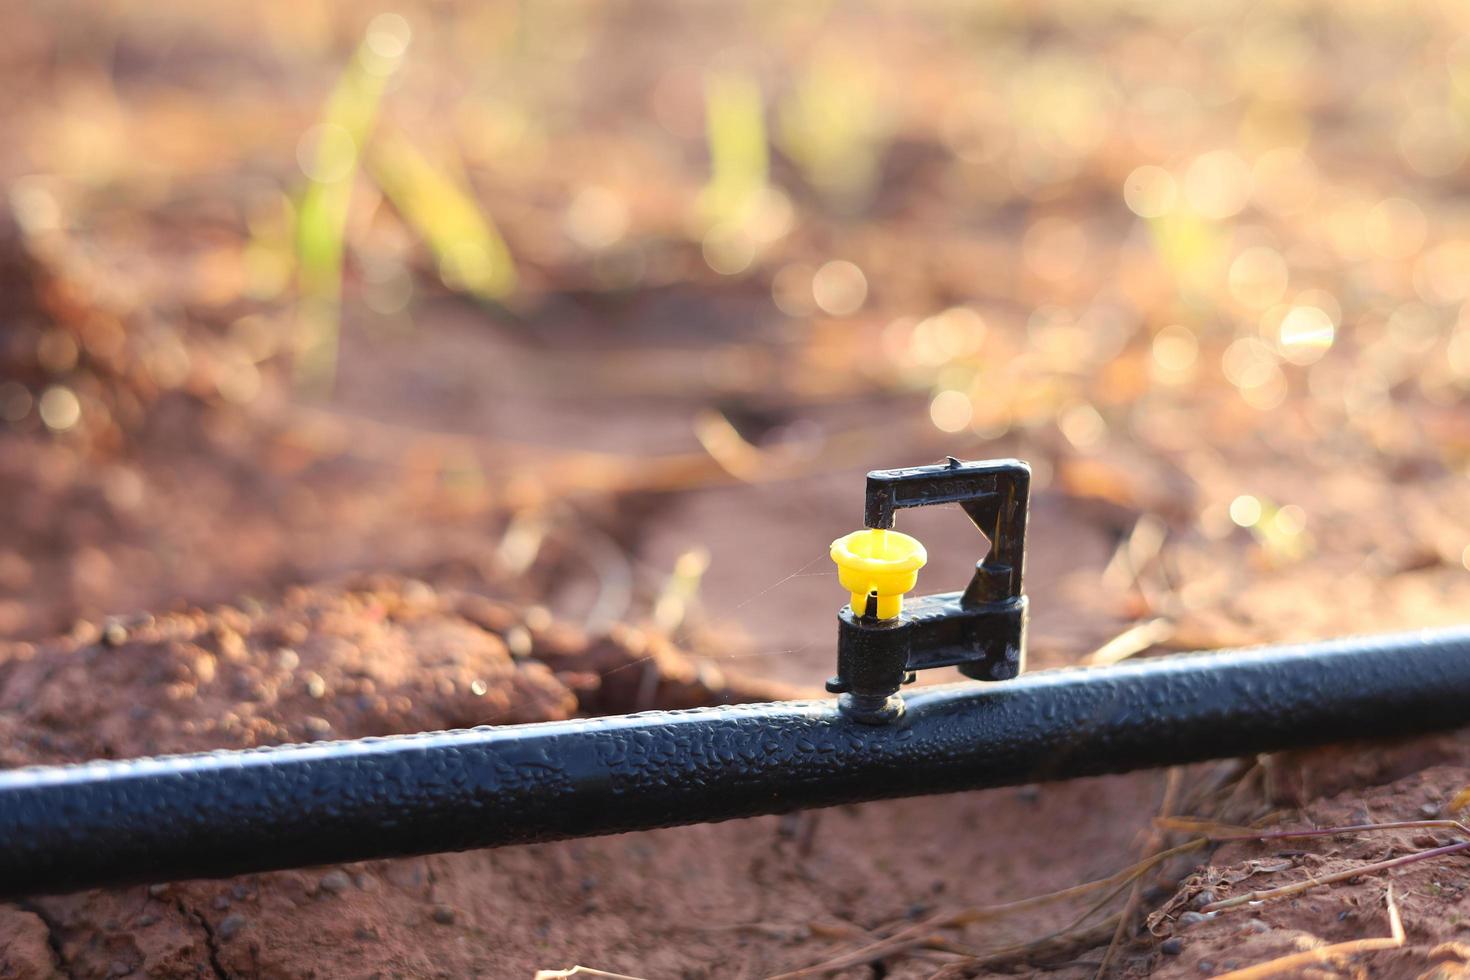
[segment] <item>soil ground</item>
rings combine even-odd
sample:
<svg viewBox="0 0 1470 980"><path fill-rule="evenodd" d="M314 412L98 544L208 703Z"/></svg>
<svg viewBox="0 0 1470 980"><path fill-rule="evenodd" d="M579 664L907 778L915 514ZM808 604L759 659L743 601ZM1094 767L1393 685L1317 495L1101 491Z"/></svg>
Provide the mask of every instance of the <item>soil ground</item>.
<svg viewBox="0 0 1470 980"><path fill-rule="evenodd" d="M839 9L405 5L413 37L354 172L331 385L301 378L302 311L313 298L286 220L308 192L325 99L360 43L399 36L370 10L260 1L249 5L18 5L0 42L0 174L9 190L0 239L0 763L8 766L373 735L813 693L831 670L836 587L826 543L856 526L866 469L957 457L1021 456L1036 469L1027 572L1033 669L1169 652L1454 624L1470 609L1468 214L1463 15L1450 7L1235 8L1175 18L1062 4L993 13L858 6ZM1461 734L539 846L50 897L0 907L0 976L525 976L575 964L642 977L763 977L814 966L841 977L1215 975L1346 941L1390 935L1388 885L1406 934L1399 948L1340 953L1277 975L1455 977L1470 971L1470 906L1463 853L1345 880L1259 905L1200 913L1210 902L1452 842L1445 826L1201 847L1155 866L1077 925L1101 892L992 909L1100 879L1192 836L1159 815L1283 829L1445 818L1470 777L1470 738ZM385 191L392 141L407 141L466 191L448 212L478 209L498 226L520 274L514 293L488 298L442 270L434 222ZM758 86L772 150L760 167L714 161L762 188L733 235L752 255L738 269L711 218L708 73ZM933 556L920 589L957 589L984 545L956 511L902 516Z"/></svg>

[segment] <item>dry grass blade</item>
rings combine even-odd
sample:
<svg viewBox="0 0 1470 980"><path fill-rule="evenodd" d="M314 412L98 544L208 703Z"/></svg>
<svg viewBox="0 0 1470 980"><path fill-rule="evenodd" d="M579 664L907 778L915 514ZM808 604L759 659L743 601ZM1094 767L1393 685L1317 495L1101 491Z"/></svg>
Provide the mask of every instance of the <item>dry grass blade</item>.
<svg viewBox="0 0 1470 980"><path fill-rule="evenodd" d="M693 424L695 436L708 454L723 470L736 480L749 483L766 482L810 462L815 452L820 451L821 445L805 444L790 444L774 450L760 448L753 445L741 435L725 414L715 410L705 410L696 415Z"/></svg>
<svg viewBox="0 0 1470 980"><path fill-rule="evenodd" d="M1174 634L1174 625L1167 620L1160 618L1138 623L1125 630L1085 657L1081 662L1084 666L1109 666L1130 658L1156 645L1167 641Z"/></svg>
<svg viewBox="0 0 1470 980"><path fill-rule="evenodd" d="M1307 966L1331 963L1360 953L1399 948L1405 943L1405 934L1391 883L1385 897L1390 926L1390 936L1348 941L1283 957L1250 967L1217 976L1214 980L1254 980L1283 975L1300 975Z"/></svg>
<svg viewBox="0 0 1470 980"><path fill-rule="evenodd" d="M930 980L943 980L971 976L977 971L1000 970L1025 964L1043 962L1089 949L1108 939L1114 933L1121 918L1121 913L1109 917L1084 930L1068 930L1026 943L1016 944L948 965L932 976Z"/></svg>
<svg viewBox="0 0 1470 980"><path fill-rule="evenodd" d="M1180 831L1204 835L1214 842L1257 840L1277 840L1311 838L1363 832L1415 829L1452 829L1470 838L1470 827L1460 821L1445 819L1435 819L1348 825L1298 830L1262 831L1188 817L1161 817L1154 822L1159 829Z"/></svg>
<svg viewBox="0 0 1470 980"><path fill-rule="evenodd" d="M1104 898L1066 928L1037 940L984 955L988 957L1031 948L1072 931L1121 890L1146 872L1171 858L1203 847L1208 842L1203 837L1158 853L1110 876L1061 890L1008 903L970 908L938 914L857 949L814 965L778 975L769 980L794 980L798 978L813 977L881 960L940 939L937 930L1000 918L1107 889ZM1104 939L1116 928L1116 917L1111 917Z"/></svg>
<svg viewBox="0 0 1470 980"><path fill-rule="evenodd" d="M573 977L594 977L606 980L644 980L644 978L635 977L630 975L614 973L578 965L566 970L538 970L534 976L534 980L560 980Z"/></svg>
<svg viewBox="0 0 1470 980"><path fill-rule="evenodd" d="M1098 879L1055 892L1001 905L979 907L967 909L948 917L948 925L965 925L1043 906L1110 887L1125 885L1154 867L1174 857L1203 847L1207 842L1203 837L1165 850L1103 879Z"/></svg>
<svg viewBox="0 0 1470 980"><path fill-rule="evenodd" d="M1141 897L1142 875L1133 879L1125 906L1119 916L1117 924L1097 970L1096 977L1100 980L1106 973L1136 911ZM1172 767L1167 771L1165 785L1159 810L1159 818L1166 818L1176 806L1181 788L1183 771L1178 767ZM1148 853L1156 850L1162 842L1161 833L1155 824L1140 851L1140 859L1144 859Z"/></svg>
<svg viewBox="0 0 1470 980"><path fill-rule="evenodd" d="M1400 857L1351 868L1328 875L1314 877L1280 887L1255 891L1205 905L1200 911L1208 913L1248 904L1269 901L1292 896L1316 887L1362 876L1376 874L1397 867L1454 853L1470 850L1470 840L1417 852Z"/></svg>

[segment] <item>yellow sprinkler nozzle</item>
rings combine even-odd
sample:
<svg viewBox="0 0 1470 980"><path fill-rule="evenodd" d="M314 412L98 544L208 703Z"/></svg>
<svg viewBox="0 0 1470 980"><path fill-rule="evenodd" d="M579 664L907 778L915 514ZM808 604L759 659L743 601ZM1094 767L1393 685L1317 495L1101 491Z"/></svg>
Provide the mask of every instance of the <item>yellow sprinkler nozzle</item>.
<svg viewBox="0 0 1470 980"><path fill-rule="evenodd" d="M851 594L851 607L855 615L863 615L869 594L877 593L877 618L892 619L902 613L903 595L916 586L918 571L927 561L927 551L917 539L899 532L878 528L870 528L853 532L835 540L829 554L838 567L839 581Z"/></svg>

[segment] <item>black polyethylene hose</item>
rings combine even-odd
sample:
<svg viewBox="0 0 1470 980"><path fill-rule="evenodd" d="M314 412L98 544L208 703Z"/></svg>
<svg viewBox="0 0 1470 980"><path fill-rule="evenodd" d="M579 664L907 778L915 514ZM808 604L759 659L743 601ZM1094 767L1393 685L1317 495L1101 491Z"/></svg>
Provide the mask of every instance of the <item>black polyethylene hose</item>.
<svg viewBox="0 0 1470 980"><path fill-rule="evenodd" d="M308 865L605 834L854 802L1116 772L1360 737L1397 735L1470 724L1470 630L1460 629L1226 653L1173 656L1102 669L1040 672L1010 682L921 689L909 695L903 720L891 726L860 725L841 717L831 701L784 702L230 752L0 772L0 898L113 884L216 876Z"/></svg>

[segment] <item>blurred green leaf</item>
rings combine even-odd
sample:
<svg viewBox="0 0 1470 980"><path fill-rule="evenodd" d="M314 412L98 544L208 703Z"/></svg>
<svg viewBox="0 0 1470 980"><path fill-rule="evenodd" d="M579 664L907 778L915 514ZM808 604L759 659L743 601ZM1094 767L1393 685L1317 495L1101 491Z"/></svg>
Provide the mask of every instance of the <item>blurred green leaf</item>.
<svg viewBox="0 0 1470 980"><path fill-rule="evenodd" d="M780 107L778 133L781 147L801 169L809 183L827 198L829 203L843 210L854 211L865 205L872 194L879 175L880 150L887 137L887 126L881 115L878 84L870 69L828 52L816 57Z"/></svg>
<svg viewBox="0 0 1470 980"><path fill-rule="evenodd" d="M359 156L376 124L383 91L400 64L408 39L407 24L394 14L375 18L328 100L320 121L304 135L299 150L300 163L309 180L299 203L295 230L300 300L295 366L297 383L317 389L330 388L336 367L345 233L352 190L359 168Z"/></svg>
<svg viewBox="0 0 1470 980"><path fill-rule="evenodd" d="M769 155L762 96L759 83L747 74L731 71L708 73L705 83L706 135L711 167L710 178L701 195L699 205L702 218L708 226L720 225L739 226L758 202L768 182Z"/></svg>
<svg viewBox="0 0 1470 980"><path fill-rule="evenodd" d="M479 206L465 186L464 180L439 168L399 133L382 138L373 148L368 162L372 175L405 220L422 236L436 257L441 278L448 287L493 302L504 302L516 288L517 276L512 256L492 220Z"/></svg>

